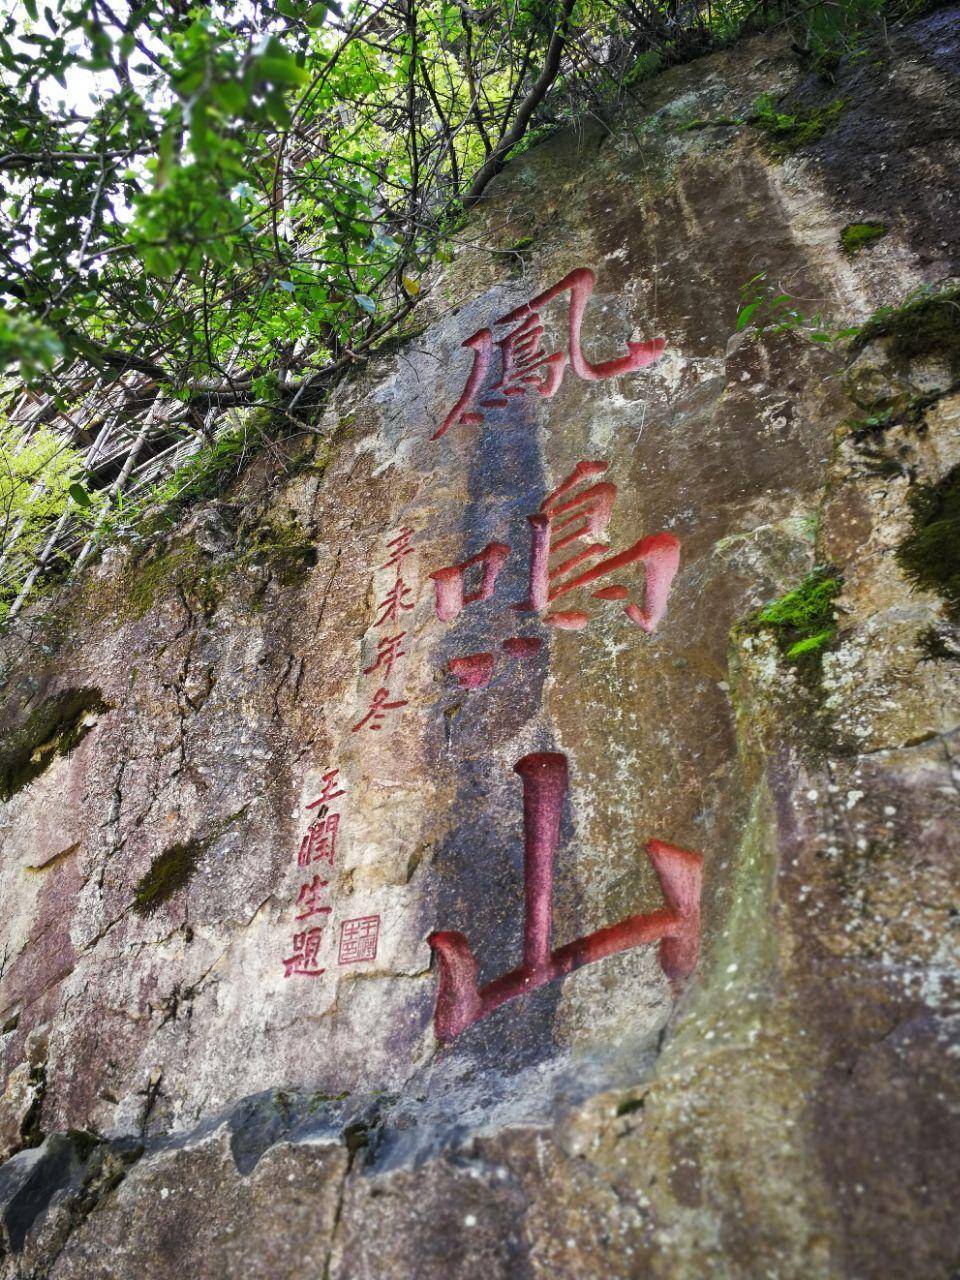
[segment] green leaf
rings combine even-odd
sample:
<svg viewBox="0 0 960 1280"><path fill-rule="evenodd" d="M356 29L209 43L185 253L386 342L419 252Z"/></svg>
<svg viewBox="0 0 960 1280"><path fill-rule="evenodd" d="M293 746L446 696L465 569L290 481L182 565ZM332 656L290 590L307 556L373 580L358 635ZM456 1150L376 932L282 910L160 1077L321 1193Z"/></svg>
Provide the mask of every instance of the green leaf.
<svg viewBox="0 0 960 1280"><path fill-rule="evenodd" d="M763 300L757 299L745 307L741 309L737 316L736 327L736 332L742 331L749 323L752 317Z"/></svg>
<svg viewBox="0 0 960 1280"><path fill-rule="evenodd" d="M82 485L76 482L70 484L69 489L70 496L77 505L84 509L89 509L91 505L91 500L89 495Z"/></svg>
<svg viewBox="0 0 960 1280"><path fill-rule="evenodd" d="M376 303L372 298L364 294L353 294L354 298L358 306L365 312L371 315L375 313L377 308Z"/></svg>
<svg viewBox="0 0 960 1280"><path fill-rule="evenodd" d="M244 113L250 100L249 90L238 80L223 80L211 85L210 95L216 105L231 116L239 116Z"/></svg>
<svg viewBox="0 0 960 1280"><path fill-rule="evenodd" d="M256 57L255 65L260 78L278 86L298 87L308 83L311 77L304 67L298 64L295 58L281 43L275 36L270 36L261 47L261 51Z"/></svg>

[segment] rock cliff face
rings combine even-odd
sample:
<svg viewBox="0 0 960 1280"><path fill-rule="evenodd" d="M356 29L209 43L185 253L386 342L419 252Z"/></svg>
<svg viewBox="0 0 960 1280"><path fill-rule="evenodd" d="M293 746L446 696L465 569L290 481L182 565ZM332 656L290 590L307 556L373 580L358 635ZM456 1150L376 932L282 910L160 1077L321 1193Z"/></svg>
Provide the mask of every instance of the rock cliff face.
<svg viewBox="0 0 960 1280"><path fill-rule="evenodd" d="M256 455L239 483L163 539L111 553L3 638L2 853L2 1264L6 1278L373 1277L950 1277L957 1267L956 962L960 674L960 305L949 287L960 270L960 10L943 8L841 70L833 87L803 77L776 34L656 77L610 135L590 127L538 145L500 177L419 311L430 324L357 370L309 433ZM547 359L532 370L529 302L565 281L538 309ZM793 122L771 133L753 104L766 93ZM857 327L887 306L851 343L814 340L819 328ZM735 333L742 286L764 300ZM473 368L487 380L454 412ZM947 289L901 306L922 283Z"/></svg>

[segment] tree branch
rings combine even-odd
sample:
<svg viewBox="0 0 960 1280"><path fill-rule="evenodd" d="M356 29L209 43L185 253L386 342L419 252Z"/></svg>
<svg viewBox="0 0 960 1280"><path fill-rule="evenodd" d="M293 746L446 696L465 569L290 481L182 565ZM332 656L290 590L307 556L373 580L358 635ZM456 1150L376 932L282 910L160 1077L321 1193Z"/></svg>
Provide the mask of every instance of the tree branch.
<svg viewBox="0 0 960 1280"><path fill-rule="evenodd" d="M570 18L575 0L564 0L563 10L549 43L543 67L530 92L519 107L513 126L504 134L501 140L477 173L463 199L463 207L468 210L478 202L490 181L503 169L510 152L521 139L534 112L553 84L559 72L563 52L568 38Z"/></svg>

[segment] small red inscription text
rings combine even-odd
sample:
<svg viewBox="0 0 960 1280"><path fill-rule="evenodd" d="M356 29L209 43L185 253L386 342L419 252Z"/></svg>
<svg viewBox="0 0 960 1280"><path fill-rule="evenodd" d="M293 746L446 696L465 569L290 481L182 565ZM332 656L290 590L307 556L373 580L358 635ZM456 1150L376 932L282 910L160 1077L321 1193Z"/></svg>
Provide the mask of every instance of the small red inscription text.
<svg viewBox="0 0 960 1280"><path fill-rule="evenodd" d="M343 965L376 959L380 925L380 915L374 915L343 921L341 928L339 955L339 964Z"/></svg>

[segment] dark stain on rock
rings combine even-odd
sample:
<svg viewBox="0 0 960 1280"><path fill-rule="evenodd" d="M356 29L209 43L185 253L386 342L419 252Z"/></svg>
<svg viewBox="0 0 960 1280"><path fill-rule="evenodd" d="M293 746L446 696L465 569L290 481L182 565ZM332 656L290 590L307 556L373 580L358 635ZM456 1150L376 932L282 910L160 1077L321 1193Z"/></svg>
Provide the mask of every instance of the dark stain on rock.
<svg viewBox="0 0 960 1280"><path fill-rule="evenodd" d="M165 901L187 885L195 870L200 858L210 840L193 839L167 848L153 861L149 869L136 885L134 896L134 910L141 915L150 914Z"/></svg>
<svg viewBox="0 0 960 1280"><path fill-rule="evenodd" d="M952 621L960 621L960 467L956 467L935 485L917 485L910 494L913 517L912 531L897 549L897 558L909 581L916 587L937 592L945 603L948 616Z"/></svg>
<svg viewBox="0 0 960 1280"><path fill-rule="evenodd" d="M84 1131L71 1131L51 1135L37 1151L13 1159L0 1169L0 1211L9 1249L14 1255L21 1251L32 1225L47 1209L55 1195L66 1187L83 1168L99 1139Z"/></svg>
<svg viewBox="0 0 960 1280"><path fill-rule="evenodd" d="M954 260L960 252L960 193L955 182L949 181L949 149L960 128L960 101L951 84L960 69L960 24L957 5L947 5L907 26L871 50L872 57L845 59L838 69L835 92L849 104L837 124L809 152L810 161L821 171L821 182L840 211L874 211L908 240L921 269L933 262ZM808 95L822 94L822 83L812 75L805 86Z"/></svg>
<svg viewBox="0 0 960 1280"><path fill-rule="evenodd" d="M7 740L0 750L0 799L7 801L17 792L30 784L56 759L67 755L74 750L95 725L99 717L110 709L97 688L86 687L61 692L47 699L28 716L23 724L8 731Z"/></svg>

